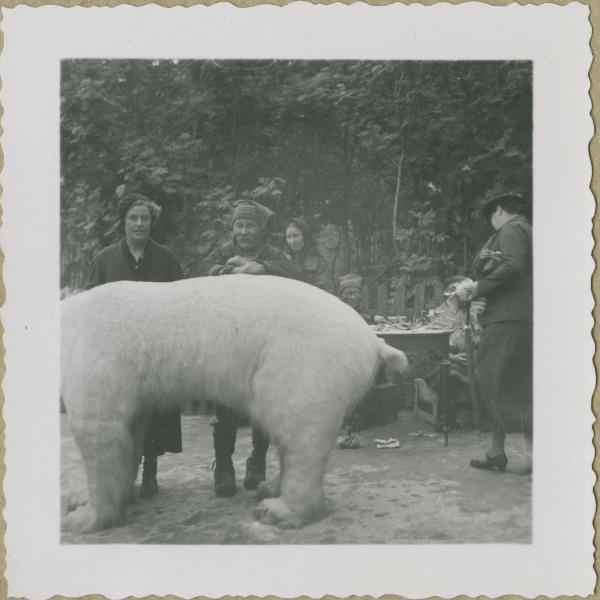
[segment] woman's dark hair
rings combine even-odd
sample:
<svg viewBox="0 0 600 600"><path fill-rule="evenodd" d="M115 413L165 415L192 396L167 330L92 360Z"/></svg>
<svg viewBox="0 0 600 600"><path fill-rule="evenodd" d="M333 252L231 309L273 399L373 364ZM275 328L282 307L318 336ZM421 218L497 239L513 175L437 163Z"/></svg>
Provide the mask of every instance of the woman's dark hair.
<svg viewBox="0 0 600 600"><path fill-rule="evenodd" d="M162 212L162 208L157 204L142 194L127 194L122 200L119 207L120 221L123 225L128 212L135 206L146 206L150 213L152 227Z"/></svg>
<svg viewBox="0 0 600 600"><path fill-rule="evenodd" d="M303 218L295 217L288 220L284 228L284 237L289 227L294 227L298 229L302 232L304 241L304 255L319 254L315 237ZM289 247L286 239L286 247Z"/></svg>

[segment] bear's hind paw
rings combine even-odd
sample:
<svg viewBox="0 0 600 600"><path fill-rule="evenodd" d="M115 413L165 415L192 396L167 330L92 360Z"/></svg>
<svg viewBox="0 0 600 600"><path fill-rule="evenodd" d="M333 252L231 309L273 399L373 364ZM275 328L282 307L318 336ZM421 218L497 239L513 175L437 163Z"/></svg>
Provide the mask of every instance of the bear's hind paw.
<svg viewBox="0 0 600 600"><path fill-rule="evenodd" d="M265 524L276 525L281 528L285 529L298 528L303 525L301 518L289 508L285 502L279 498L270 498L262 501L255 510L254 515L257 520Z"/></svg>

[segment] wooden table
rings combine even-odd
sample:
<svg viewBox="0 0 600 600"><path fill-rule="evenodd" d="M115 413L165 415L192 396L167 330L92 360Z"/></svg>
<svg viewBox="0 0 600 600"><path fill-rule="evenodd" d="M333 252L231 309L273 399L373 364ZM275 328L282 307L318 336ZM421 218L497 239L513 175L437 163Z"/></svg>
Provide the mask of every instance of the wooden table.
<svg viewBox="0 0 600 600"><path fill-rule="evenodd" d="M439 397L443 420L444 443L447 447L451 418L451 408L448 395L449 349L449 342L452 330L421 329L409 330L392 329L374 332L391 346L405 352L424 351L431 351L440 355L440 380Z"/></svg>

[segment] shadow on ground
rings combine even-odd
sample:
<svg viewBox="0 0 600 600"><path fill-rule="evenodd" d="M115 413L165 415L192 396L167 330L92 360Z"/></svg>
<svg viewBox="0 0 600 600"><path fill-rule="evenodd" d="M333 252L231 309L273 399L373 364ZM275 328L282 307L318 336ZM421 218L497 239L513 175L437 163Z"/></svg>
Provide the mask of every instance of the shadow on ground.
<svg viewBox="0 0 600 600"><path fill-rule="evenodd" d="M328 514L320 521L298 530L283 530L256 522L252 516L256 501L253 493L242 489L245 460L250 450L250 432L248 427L239 429L235 463L239 488L236 496L228 499L218 498L213 493L212 458L212 430L207 416L182 417L184 452L178 455L166 455L159 459L159 495L153 499L136 501L128 507L126 525L88 535L62 534L62 543L123 544L358 544L529 543L531 539L531 477L524 477L510 471L522 465L522 437L510 435L507 443L508 471L504 474L477 471L468 467L469 458L483 456L488 435L468 431L451 432L449 448L444 447L441 434L434 438L411 435L420 430L430 433L430 426L413 419L412 413L401 411L398 422L360 432L361 449L333 450L326 476L325 490L328 500ZM61 415L61 492L64 499L85 494L85 479L81 461L64 415ZM391 437L400 439L400 448L378 450L373 439ZM272 449L269 453L268 470L276 470L276 452Z"/></svg>

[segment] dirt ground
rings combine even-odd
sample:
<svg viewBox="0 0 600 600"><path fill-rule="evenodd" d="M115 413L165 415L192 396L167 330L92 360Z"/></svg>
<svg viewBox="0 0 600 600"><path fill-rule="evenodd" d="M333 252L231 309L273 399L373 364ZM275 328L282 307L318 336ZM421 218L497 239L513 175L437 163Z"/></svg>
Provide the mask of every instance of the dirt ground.
<svg viewBox="0 0 600 600"><path fill-rule="evenodd" d="M451 431L449 448L444 447L442 434L432 437L408 435L420 431L431 433L431 426L414 419L410 411L401 411L397 422L359 432L361 447L357 449L334 449L325 478L328 512L322 520L298 530L283 530L256 522L251 515L257 503L253 494L242 487L246 459L251 447L249 427L240 428L234 462L238 483L238 493L232 498L218 498L214 495L211 465L213 459L212 432L209 416L183 416L182 421L184 452L178 455L167 454L159 459L159 496L147 500L139 499L129 506L125 526L87 535L62 534L62 542L70 544L88 543L101 544L129 543L144 544L358 544L495 543L529 543L531 539L531 478L518 475L513 470L523 465L523 443L520 435L509 436L507 443L508 469L505 474L477 471L468 466L469 459L483 456L488 435L469 431ZM85 478L77 449L62 414L61 467L61 487L63 499L84 494ZM374 438L398 437L401 447L393 449L377 449ZM272 473L277 467L276 451L270 449L267 469Z"/></svg>

